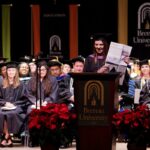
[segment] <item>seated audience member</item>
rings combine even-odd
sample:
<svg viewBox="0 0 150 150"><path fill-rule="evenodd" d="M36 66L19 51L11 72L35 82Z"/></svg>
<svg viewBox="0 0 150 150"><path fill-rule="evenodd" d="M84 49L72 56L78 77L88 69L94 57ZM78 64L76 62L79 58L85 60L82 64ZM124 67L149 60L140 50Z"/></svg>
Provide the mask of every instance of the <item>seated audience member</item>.
<svg viewBox="0 0 150 150"><path fill-rule="evenodd" d="M7 58L1 57L0 58L0 64L6 62Z"/></svg>
<svg viewBox="0 0 150 150"><path fill-rule="evenodd" d="M6 76L3 80L2 85L0 85L0 132L2 135L2 137L0 145L2 147L8 146L9 147L13 145L10 133L14 134L18 134L22 126L23 126L24 120L26 116L26 111L24 106L28 103L28 100L26 96L25 88L24 84L19 81L19 74L17 68L17 64L14 62L9 62L7 63L6 72Z"/></svg>
<svg viewBox="0 0 150 150"><path fill-rule="evenodd" d="M77 57L72 59L73 69L72 67L72 72L77 73L82 73L84 70L85 59L81 56L79 56Z"/></svg>
<svg viewBox="0 0 150 150"><path fill-rule="evenodd" d="M56 77L56 78L58 82L58 103L64 103L68 105L69 110L73 110L74 104L73 105L74 99L74 97L70 91L70 76L66 73L62 73L62 63L57 60L51 60L49 63L50 74ZM68 134L72 136L73 133L63 133L67 136L64 138L62 136L62 142L60 146L61 148L65 148L69 146L69 140L71 139L67 139Z"/></svg>
<svg viewBox="0 0 150 150"><path fill-rule="evenodd" d="M62 61L63 64L62 65L62 72L63 74L67 74L71 72L72 68L72 66L71 61L67 60Z"/></svg>
<svg viewBox="0 0 150 150"><path fill-rule="evenodd" d="M2 63L0 63L0 74L2 77L3 78L7 77L6 76L6 62Z"/></svg>
<svg viewBox="0 0 150 150"><path fill-rule="evenodd" d="M139 102L141 103L146 102L150 100L149 87L150 89L150 67L148 61L149 60L144 60L140 62L140 70L141 74L140 77L137 78L133 80L134 79L129 80L129 87L128 94L133 97L134 97L135 93L135 89L139 89L141 90L140 95L140 97Z"/></svg>
<svg viewBox="0 0 150 150"><path fill-rule="evenodd" d="M29 81L27 85L27 95L29 99L32 103L33 105L31 107L35 108L37 104L38 108L40 105L40 99L42 103L42 105L46 105L48 103L57 103L58 99L58 84L56 78L50 75L49 74L49 69L47 65L47 63L45 59L41 59L38 63L38 68L37 72L38 74L34 77L32 77ZM30 111L29 109L28 111Z"/></svg>
<svg viewBox="0 0 150 150"><path fill-rule="evenodd" d="M54 59L50 61L49 61L48 65L49 67L50 75L57 77L59 77L62 73L61 69L62 65L62 63L55 59Z"/></svg>
<svg viewBox="0 0 150 150"><path fill-rule="evenodd" d="M50 74L53 76L55 76L58 82L58 87L59 85L58 91L59 95L58 96L59 103L65 103L69 104L72 100L73 102L73 98L72 95L70 91L70 76L67 74L63 74L61 69L62 65L59 61L55 60L51 60L49 63Z"/></svg>
<svg viewBox="0 0 150 150"><path fill-rule="evenodd" d="M0 57L0 85L2 82L4 77L5 79L6 76L6 62L7 58Z"/></svg>
<svg viewBox="0 0 150 150"><path fill-rule="evenodd" d="M127 70L129 74L131 79L135 79L139 77L140 75L140 70L139 61L140 63L139 59L131 57L129 62L130 68L126 68L129 70Z"/></svg>
<svg viewBox="0 0 150 150"><path fill-rule="evenodd" d="M37 68L36 61L34 58L29 62L29 68L30 72L29 73L30 77L32 77L36 75Z"/></svg>
<svg viewBox="0 0 150 150"><path fill-rule="evenodd" d="M75 73L83 73L85 60L82 56L77 56L79 57L74 58L71 60L73 68L72 66L72 72ZM72 97L74 102L74 93L73 82L73 78L70 78L70 91L73 96Z"/></svg>
<svg viewBox="0 0 150 150"><path fill-rule="evenodd" d="M21 82L22 81L22 82L27 83L30 78L30 74L29 74L30 73L29 66L28 62L26 62L26 60L22 60L18 66L18 69L19 69L19 77ZM28 61L28 60L27 60Z"/></svg>
<svg viewBox="0 0 150 150"><path fill-rule="evenodd" d="M149 91L150 87L150 68L148 60L144 60L140 62L140 66L141 76L140 78L135 80L135 89L141 89L139 102L142 103L147 102L145 101L150 101L150 95Z"/></svg>

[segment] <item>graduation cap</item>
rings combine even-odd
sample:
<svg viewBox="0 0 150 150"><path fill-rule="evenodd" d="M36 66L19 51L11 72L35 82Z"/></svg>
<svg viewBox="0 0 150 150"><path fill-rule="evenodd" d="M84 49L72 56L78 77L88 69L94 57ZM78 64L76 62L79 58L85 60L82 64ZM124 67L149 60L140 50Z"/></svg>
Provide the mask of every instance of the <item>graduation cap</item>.
<svg viewBox="0 0 150 150"><path fill-rule="evenodd" d="M36 59L35 63L36 63L38 67L39 65L39 67L44 65L48 66L49 65L49 61L53 60L51 59L56 59L56 56L50 56L52 57L40 58Z"/></svg>
<svg viewBox="0 0 150 150"><path fill-rule="evenodd" d="M28 63L32 61L32 58L29 56L23 56L25 57L20 57L19 61L21 62L25 62Z"/></svg>
<svg viewBox="0 0 150 150"><path fill-rule="evenodd" d="M71 60L64 60L62 61L63 65L67 64L68 65L72 68L72 64Z"/></svg>
<svg viewBox="0 0 150 150"><path fill-rule="evenodd" d="M45 66L47 66L49 61L49 58L40 58L35 61L35 63L36 63L38 67Z"/></svg>
<svg viewBox="0 0 150 150"><path fill-rule="evenodd" d="M50 67L54 66L58 66L61 67L62 65L62 63L56 59L52 59L54 60L49 61L48 66Z"/></svg>
<svg viewBox="0 0 150 150"><path fill-rule="evenodd" d="M1 63L0 64L0 68L1 68L7 65L7 63L5 62Z"/></svg>
<svg viewBox="0 0 150 150"><path fill-rule="evenodd" d="M149 65L149 63L148 59L146 59L141 61L140 62L140 67L143 65Z"/></svg>
<svg viewBox="0 0 150 150"><path fill-rule="evenodd" d="M2 63L6 61L7 59L8 58L0 57L0 63Z"/></svg>
<svg viewBox="0 0 150 150"><path fill-rule="evenodd" d="M112 39L112 33L93 33L95 34L91 35L90 39L93 41L98 40L107 41L107 43L110 43Z"/></svg>
<svg viewBox="0 0 150 150"><path fill-rule="evenodd" d="M140 62L141 61L137 58L131 57L129 59L129 63L134 64L139 64Z"/></svg>
<svg viewBox="0 0 150 150"><path fill-rule="evenodd" d="M6 65L7 69L10 68L17 68L18 67L18 63L14 61L9 61L11 62L7 62Z"/></svg>
<svg viewBox="0 0 150 150"><path fill-rule="evenodd" d="M79 56L77 57L72 59L71 61L73 64L78 61L84 63L85 62L85 58L81 56Z"/></svg>

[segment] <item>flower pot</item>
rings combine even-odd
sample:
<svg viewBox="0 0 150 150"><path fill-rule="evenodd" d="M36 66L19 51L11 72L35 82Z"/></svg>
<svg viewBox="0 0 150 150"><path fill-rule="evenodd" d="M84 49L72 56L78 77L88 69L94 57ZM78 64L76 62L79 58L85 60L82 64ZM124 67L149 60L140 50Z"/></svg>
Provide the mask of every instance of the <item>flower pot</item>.
<svg viewBox="0 0 150 150"><path fill-rule="evenodd" d="M137 145L134 143L128 143L127 145L127 149L130 150L146 150L146 144L144 145L140 145L142 146Z"/></svg>
<svg viewBox="0 0 150 150"><path fill-rule="evenodd" d="M41 147L41 150L59 150L59 146L51 143L48 143L44 145L39 146Z"/></svg>

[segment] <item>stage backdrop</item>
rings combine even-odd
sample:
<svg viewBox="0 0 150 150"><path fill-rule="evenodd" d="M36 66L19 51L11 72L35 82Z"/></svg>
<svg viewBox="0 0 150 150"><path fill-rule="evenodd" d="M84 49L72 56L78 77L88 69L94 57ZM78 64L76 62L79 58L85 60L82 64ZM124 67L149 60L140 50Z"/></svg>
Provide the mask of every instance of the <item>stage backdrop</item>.
<svg viewBox="0 0 150 150"><path fill-rule="evenodd" d="M136 2L131 0L129 0L128 3L129 8L128 17L128 41L129 45L133 46L133 49L131 55L134 57L140 58L141 59L150 58L150 1L146 0L136 0Z"/></svg>
<svg viewBox="0 0 150 150"><path fill-rule="evenodd" d="M68 19L69 15L69 9L68 5L55 5L47 6L43 4L42 6L41 4L41 51L46 54L61 56L63 56L66 58L70 57L69 56L69 23Z"/></svg>

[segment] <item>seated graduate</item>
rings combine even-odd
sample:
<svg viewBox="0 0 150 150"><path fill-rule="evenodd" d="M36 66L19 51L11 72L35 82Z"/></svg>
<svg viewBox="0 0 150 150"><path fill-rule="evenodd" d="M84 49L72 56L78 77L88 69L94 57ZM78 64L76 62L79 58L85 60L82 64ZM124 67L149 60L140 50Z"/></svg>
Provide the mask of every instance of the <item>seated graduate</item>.
<svg viewBox="0 0 150 150"><path fill-rule="evenodd" d="M6 62L7 58L0 57L0 84L1 84L3 80L6 76Z"/></svg>
<svg viewBox="0 0 150 150"><path fill-rule="evenodd" d="M42 105L46 105L48 103L57 103L58 99L58 84L56 78L50 75L49 74L49 68L47 64L46 59L40 59L42 60L38 60L37 67L38 65L37 75L31 78L29 81L27 85L27 96L32 103L33 105L30 107L35 108L37 104L38 108L40 105L40 99L42 103Z"/></svg>
<svg viewBox="0 0 150 150"><path fill-rule="evenodd" d="M63 60L60 62L64 63L62 65L62 74L67 74L71 72L72 68L72 64L70 60Z"/></svg>
<svg viewBox="0 0 150 150"><path fill-rule="evenodd" d="M34 59L33 57L29 63L29 69L30 67L29 71L30 69L30 74L29 72L30 76L31 77L36 75L37 68L36 61L35 57Z"/></svg>
<svg viewBox="0 0 150 150"><path fill-rule="evenodd" d="M20 60L20 64L18 66L19 71L19 75L20 81L21 81L27 84L28 80L29 82L30 76L30 70L29 66L30 58L29 56L24 56L26 57L21 57Z"/></svg>
<svg viewBox="0 0 150 150"><path fill-rule="evenodd" d="M146 58L146 60L144 60L140 62L140 66L141 76L138 78L134 80L132 88L134 85L134 91L135 89L139 89L141 90L140 94L140 98L139 101L142 105L142 103L150 102L150 95L149 91L150 87L150 69L149 62ZM131 90L130 88L129 90ZM134 92L133 93L134 95Z"/></svg>
<svg viewBox="0 0 150 150"><path fill-rule="evenodd" d="M2 85L0 85L0 132L2 135L2 137L0 145L2 147L9 146L9 147L13 145L11 138L10 133L14 134L18 134L24 122L24 120L26 116L26 111L24 108L26 107L24 107L28 101L27 97L25 96L26 94L26 92L24 84L19 81L19 75L16 62L8 62L6 68L6 76L3 80Z"/></svg>
<svg viewBox="0 0 150 150"><path fill-rule="evenodd" d="M64 103L68 104L72 102L73 100L72 93L70 91L70 76L67 74L62 73L61 66L62 68L62 63L57 60L51 60L49 63L50 74L53 76L55 76L58 82L58 87L59 85L58 92L59 93L58 96L59 103Z"/></svg>

